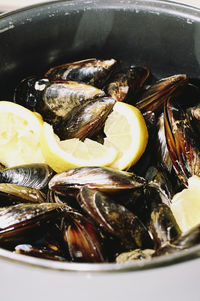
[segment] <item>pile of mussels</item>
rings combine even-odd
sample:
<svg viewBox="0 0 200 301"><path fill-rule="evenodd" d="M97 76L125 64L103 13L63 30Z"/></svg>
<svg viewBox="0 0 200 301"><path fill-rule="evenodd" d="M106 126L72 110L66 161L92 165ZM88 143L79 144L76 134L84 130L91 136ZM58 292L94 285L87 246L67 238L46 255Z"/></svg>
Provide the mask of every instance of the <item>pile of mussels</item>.
<svg viewBox="0 0 200 301"><path fill-rule="evenodd" d="M187 186L189 176L200 174L200 147L199 143L200 119L200 82L184 74L180 74L157 80L146 67L128 66L113 59L103 60L90 59L82 61L65 64L52 68L40 77L30 77L21 81L14 92L14 101L42 115L45 121L53 125L54 130L61 139L76 138L83 140L88 137L101 141L103 134L102 128L107 117L116 101L123 101L131 104L140 109L146 121L149 133L149 141L145 152L137 164L126 172L104 167L80 167L56 174L47 164L33 164L10 168L2 167L0 174L0 246L17 253L61 261L86 262L122 262L130 260L141 260L180 251L200 243L200 230L199 226L186 233L182 233L171 211L170 207L173 196Z"/></svg>

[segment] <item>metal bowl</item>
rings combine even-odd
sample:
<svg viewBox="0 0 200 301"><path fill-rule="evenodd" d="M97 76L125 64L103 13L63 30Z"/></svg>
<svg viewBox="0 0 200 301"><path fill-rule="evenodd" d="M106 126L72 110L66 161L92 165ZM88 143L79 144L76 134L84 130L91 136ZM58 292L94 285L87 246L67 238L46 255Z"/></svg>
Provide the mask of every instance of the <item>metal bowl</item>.
<svg viewBox="0 0 200 301"><path fill-rule="evenodd" d="M200 52L200 10L191 7L163 1L152 1L148 0L142 1L129 0L117 1L106 0L86 1L78 0L76 1L56 1L32 6L4 14L0 18L0 35L1 39L0 50L0 80L1 86L0 99L11 100L13 96L13 91L20 79L33 74L41 74L51 66L65 62L93 57L114 58L139 65L147 66L159 78L178 73L186 73L193 77L199 77ZM200 255L200 245L175 254L156 258L138 263L116 264L97 264L63 263L15 254L0 248L0 256L5 259L52 269L75 271L117 272L127 270L134 270L154 268L196 258Z"/></svg>

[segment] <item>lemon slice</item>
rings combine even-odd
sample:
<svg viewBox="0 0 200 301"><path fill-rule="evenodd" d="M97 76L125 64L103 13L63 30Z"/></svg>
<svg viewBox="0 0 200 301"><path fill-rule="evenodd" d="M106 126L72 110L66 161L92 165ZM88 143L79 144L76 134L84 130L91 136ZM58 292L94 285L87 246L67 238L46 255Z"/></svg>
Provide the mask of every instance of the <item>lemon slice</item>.
<svg viewBox="0 0 200 301"><path fill-rule="evenodd" d="M0 162L9 167L23 164L36 163L44 163L44 158L41 152L40 143L40 133L42 128L43 120L41 115L37 114L37 115L20 105L7 101L0 101Z"/></svg>
<svg viewBox="0 0 200 301"><path fill-rule="evenodd" d="M116 158L117 152L114 147L108 147L94 141L90 139L85 139L83 142L76 138L60 141L59 137L55 135L52 126L45 122L44 121L43 128L41 135L41 149L47 164L53 168L57 172L61 172L72 168L84 166L107 166L111 164Z"/></svg>
<svg viewBox="0 0 200 301"><path fill-rule="evenodd" d="M113 111L108 117L105 123L104 130L106 137L104 141L104 145L108 146L112 145L118 150L118 155L115 161L110 166L121 170L127 169L138 161L145 150L148 140L148 132L145 121L141 113L138 109L131 105L122 102L118 102L113 106Z"/></svg>
<svg viewBox="0 0 200 301"><path fill-rule="evenodd" d="M188 181L188 188L183 190L175 195L172 200L171 209L176 220L182 232L188 231L199 224L200 224L200 198L199 200L200 192L200 177L196 176L192 176Z"/></svg>

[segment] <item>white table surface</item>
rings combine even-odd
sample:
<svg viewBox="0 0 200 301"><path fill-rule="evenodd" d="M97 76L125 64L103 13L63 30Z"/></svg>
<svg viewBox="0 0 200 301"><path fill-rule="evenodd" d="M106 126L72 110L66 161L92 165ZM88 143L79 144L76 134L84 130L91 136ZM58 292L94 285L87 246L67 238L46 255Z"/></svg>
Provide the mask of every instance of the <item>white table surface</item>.
<svg viewBox="0 0 200 301"><path fill-rule="evenodd" d="M136 272L132 272L117 274L100 274L80 273L53 271L19 264L0 259L0 300L4 301L38 301L42 300L55 301L61 300L84 301L117 301L121 300L148 301L176 301L200 301L200 296L199 280L200 278L200 259L194 260L184 263L162 268ZM44 2L46 1L18 0L10 1L0 0L0 10L9 10L35 3ZM200 7L200 0L175 0L178 2Z"/></svg>

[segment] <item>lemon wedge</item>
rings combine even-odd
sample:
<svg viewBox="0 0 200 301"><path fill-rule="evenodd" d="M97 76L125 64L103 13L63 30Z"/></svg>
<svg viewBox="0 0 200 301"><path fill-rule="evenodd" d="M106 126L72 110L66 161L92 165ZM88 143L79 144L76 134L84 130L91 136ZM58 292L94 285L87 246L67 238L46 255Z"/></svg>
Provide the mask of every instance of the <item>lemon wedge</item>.
<svg viewBox="0 0 200 301"><path fill-rule="evenodd" d="M90 139L85 139L83 142L76 138L60 141L59 137L55 134L51 125L45 122L44 121L43 128L41 134L41 147L43 155L47 164L53 168L57 172L61 172L72 168L84 166L107 166L111 164L115 159L117 155L117 151L112 147L108 147Z"/></svg>
<svg viewBox="0 0 200 301"><path fill-rule="evenodd" d="M42 127L43 120L40 114L35 114L29 110L18 104L7 101L0 101L0 162L8 167L24 164L35 163L41 163L45 162L41 151L40 144L40 135Z"/></svg>
<svg viewBox="0 0 200 301"><path fill-rule="evenodd" d="M188 181L188 188L183 190L175 195L172 200L171 209L176 220L182 232L188 231L199 224L200 224L200 198L199 200L200 192L200 177L196 176L192 176Z"/></svg>
<svg viewBox="0 0 200 301"><path fill-rule="evenodd" d="M121 170L127 169L138 161L144 152L148 141L148 132L145 121L141 112L135 107L131 105L122 102L118 102L113 106L113 111L108 117L105 123L104 130L106 137L104 140L104 145L109 146L113 146L118 150L118 155L115 161L110 166Z"/></svg>

